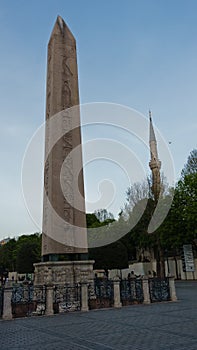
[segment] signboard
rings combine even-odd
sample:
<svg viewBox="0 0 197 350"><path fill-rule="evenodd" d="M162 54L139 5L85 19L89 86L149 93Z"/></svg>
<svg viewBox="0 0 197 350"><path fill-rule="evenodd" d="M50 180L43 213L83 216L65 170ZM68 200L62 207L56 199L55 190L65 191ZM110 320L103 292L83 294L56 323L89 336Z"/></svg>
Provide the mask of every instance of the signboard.
<svg viewBox="0 0 197 350"><path fill-rule="evenodd" d="M192 247L191 243L186 245L183 245L183 257L182 255L183 271L185 272L193 272L195 271L194 262Z"/></svg>

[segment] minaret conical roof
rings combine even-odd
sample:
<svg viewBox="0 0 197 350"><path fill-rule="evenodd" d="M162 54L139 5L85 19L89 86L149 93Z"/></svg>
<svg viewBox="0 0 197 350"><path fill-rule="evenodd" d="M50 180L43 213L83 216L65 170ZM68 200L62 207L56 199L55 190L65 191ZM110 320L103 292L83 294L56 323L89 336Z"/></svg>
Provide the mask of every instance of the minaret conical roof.
<svg viewBox="0 0 197 350"><path fill-rule="evenodd" d="M156 139L154 130L152 120L152 115L150 110L149 112L150 126L150 130L149 141L152 142L150 141L155 141L156 143Z"/></svg>

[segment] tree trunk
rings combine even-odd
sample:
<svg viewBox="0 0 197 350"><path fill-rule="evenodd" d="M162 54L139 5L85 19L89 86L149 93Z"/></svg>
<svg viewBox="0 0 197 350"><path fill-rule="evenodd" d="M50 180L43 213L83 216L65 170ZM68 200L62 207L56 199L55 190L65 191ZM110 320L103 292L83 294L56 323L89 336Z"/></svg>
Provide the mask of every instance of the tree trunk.
<svg viewBox="0 0 197 350"><path fill-rule="evenodd" d="M165 278L165 263L164 254L163 250L161 246L159 236L157 239L156 256L156 267L157 277L161 278Z"/></svg>
<svg viewBox="0 0 197 350"><path fill-rule="evenodd" d="M181 279L179 277L178 270L178 266L176 256L174 256L175 265L176 275L176 279Z"/></svg>

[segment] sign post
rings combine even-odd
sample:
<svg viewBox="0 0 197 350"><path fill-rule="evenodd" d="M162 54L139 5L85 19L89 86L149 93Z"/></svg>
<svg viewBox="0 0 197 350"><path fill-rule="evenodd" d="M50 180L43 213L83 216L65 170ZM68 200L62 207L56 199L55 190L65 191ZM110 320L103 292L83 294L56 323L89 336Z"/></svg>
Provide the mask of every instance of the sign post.
<svg viewBox="0 0 197 350"><path fill-rule="evenodd" d="M183 249L182 262L183 270L185 273L188 272L194 272L195 270L194 259L193 255L192 244L186 244L188 245L183 245Z"/></svg>

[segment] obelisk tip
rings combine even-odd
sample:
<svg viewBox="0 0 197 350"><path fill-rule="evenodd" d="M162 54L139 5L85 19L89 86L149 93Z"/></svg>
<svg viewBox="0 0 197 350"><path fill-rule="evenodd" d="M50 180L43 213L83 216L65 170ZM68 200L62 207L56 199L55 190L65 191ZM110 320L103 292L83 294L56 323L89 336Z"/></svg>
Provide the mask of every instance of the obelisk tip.
<svg viewBox="0 0 197 350"><path fill-rule="evenodd" d="M66 23L61 16L58 15L54 26L52 31L51 34L48 45L50 45L51 41L59 36L60 36L64 37L64 41L65 41L67 37L74 45L76 45L76 41L71 31Z"/></svg>
<svg viewBox="0 0 197 350"><path fill-rule="evenodd" d="M59 26L62 33L63 33L63 31L65 23L62 17L58 15L57 18L57 22Z"/></svg>

